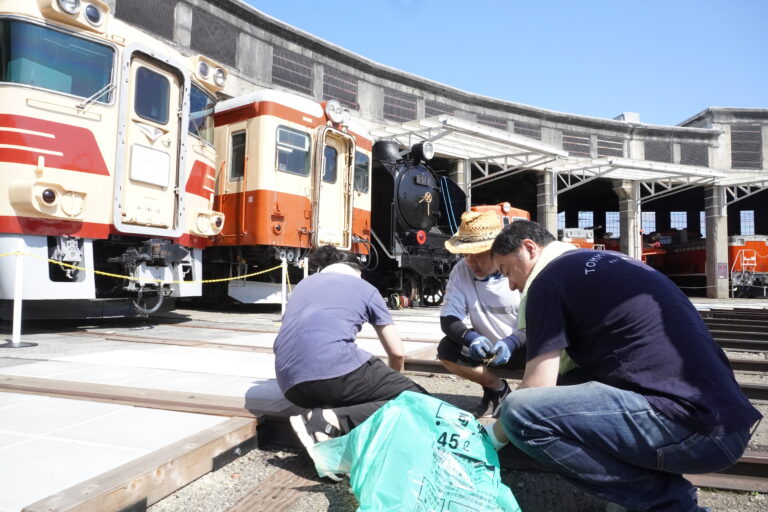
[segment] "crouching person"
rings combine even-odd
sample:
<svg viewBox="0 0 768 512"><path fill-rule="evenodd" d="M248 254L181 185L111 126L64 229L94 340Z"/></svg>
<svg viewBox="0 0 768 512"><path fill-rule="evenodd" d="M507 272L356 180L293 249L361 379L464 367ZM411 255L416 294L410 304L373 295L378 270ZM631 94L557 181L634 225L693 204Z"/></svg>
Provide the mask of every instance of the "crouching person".
<svg viewBox="0 0 768 512"><path fill-rule="evenodd" d="M437 355L444 367L452 373L481 385L483 389L483 395L479 404L471 411L475 417L498 416L501 402L510 391L508 383L496 375L488 366L522 369L524 362L524 349L515 354L515 350L524 345L525 335L516 329L520 293L510 289L507 279L499 273L491 257L490 248L502 227L499 217L491 211L481 212L470 211L463 213L459 231L444 245L449 252L464 255L463 259L456 264L450 274L440 315L441 327L445 335L438 347ZM467 316L471 324L470 328L464 323Z"/></svg>
<svg viewBox="0 0 768 512"><path fill-rule="evenodd" d="M355 255L341 252L330 246L324 246L310 254L309 266L323 270L302 280L294 289L286 308L281 327L274 343L276 380L285 397L295 405L309 410L290 419L299 439L309 449L316 442L347 433L367 418L387 401L394 398L404 391L426 392L423 388L401 374L404 366L404 354L401 340L382 297L372 285L361 279L361 267ZM388 356L389 366L356 345L355 338L365 321L372 324Z"/></svg>
<svg viewBox="0 0 768 512"><path fill-rule="evenodd" d="M663 274L621 253L585 250L557 251L552 235L535 223L520 220L505 228L492 245L493 258L513 289L523 290L521 309L527 332L527 362L522 383L504 402L500 418L490 431L497 447L509 440L518 448L549 467L586 492L632 510L673 511L699 511L695 489L682 474L716 472L734 464L745 450L753 427L762 417L740 390L726 358L688 298ZM556 387L562 353L567 354L583 376L582 383Z"/></svg>

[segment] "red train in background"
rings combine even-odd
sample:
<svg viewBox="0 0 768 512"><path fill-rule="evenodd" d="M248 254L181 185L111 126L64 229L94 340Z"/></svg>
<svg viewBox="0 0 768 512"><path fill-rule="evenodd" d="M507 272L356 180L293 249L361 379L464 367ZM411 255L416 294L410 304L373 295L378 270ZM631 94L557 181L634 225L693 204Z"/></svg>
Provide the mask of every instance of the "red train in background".
<svg viewBox="0 0 768 512"><path fill-rule="evenodd" d="M706 241L700 234L683 230L673 230L666 232L656 232L643 236L642 261L668 276L689 295L706 295ZM728 237L728 264L727 271L730 281L732 297L768 297L768 235L733 235ZM607 250L619 251L619 240L614 238L598 240L598 245Z"/></svg>
<svg viewBox="0 0 768 512"><path fill-rule="evenodd" d="M704 295L706 291L705 263L706 259L706 241L702 238L691 239L691 234L683 231L648 236L643 252L644 259L649 265L663 272L690 294ZM765 296L768 285L768 235L733 235L728 237L728 267L732 296L736 297Z"/></svg>

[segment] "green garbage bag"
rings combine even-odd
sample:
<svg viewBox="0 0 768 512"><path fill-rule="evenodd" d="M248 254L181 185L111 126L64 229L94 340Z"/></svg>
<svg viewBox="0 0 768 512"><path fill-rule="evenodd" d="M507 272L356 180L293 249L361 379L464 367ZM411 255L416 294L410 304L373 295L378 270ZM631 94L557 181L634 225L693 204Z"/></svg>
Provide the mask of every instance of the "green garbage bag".
<svg viewBox="0 0 768 512"><path fill-rule="evenodd" d="M349 473L351 487L359 502L359 511L476 512L502 511L516 512L520 509L510 489L501 482L498 456L482 425L469 413L433 397L413 392L403 392L346 435L316 444L310 452L319 475Z"/></svg>

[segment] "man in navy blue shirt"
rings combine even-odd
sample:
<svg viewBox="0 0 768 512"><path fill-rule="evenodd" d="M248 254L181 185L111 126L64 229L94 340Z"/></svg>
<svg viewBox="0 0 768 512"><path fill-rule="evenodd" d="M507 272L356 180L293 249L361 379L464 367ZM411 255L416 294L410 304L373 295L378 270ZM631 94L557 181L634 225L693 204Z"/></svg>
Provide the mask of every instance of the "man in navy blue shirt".
<svg viewBox="0 0 768 512"><path fill-rule="evenodd" d="M634 259L617 252L559 249L552 235L535 222L518 221L505 228L492 245L493 258L513 289L522 290L519 325L527 331L527 361L523 382L504 402L500 420L489 431L497 449L509 439L515 446L555 470L584 491L633 510L698 511L695 488L681 474L719 471L735 463L746 448L752 426L762 417L741 392L723 351L718 347L689 299L664 275ZM566 376L580 375L578 384L556 386L565 366L575 367Z"/></svg>

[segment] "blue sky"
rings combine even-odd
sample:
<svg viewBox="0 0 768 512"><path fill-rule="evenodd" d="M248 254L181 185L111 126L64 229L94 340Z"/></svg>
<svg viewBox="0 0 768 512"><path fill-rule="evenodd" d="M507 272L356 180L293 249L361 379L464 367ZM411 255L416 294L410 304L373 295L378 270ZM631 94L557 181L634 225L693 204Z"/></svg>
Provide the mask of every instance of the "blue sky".
<svg viewBox="0 0 768 512"><path fill-rule="evenodd" d="M539 0L364 0L355 2L332 0L246 0L250 5L269 15L369 59L414 74L473 93L563 112L611 119L622 112L639 112L642 123L675 125L710 106L768 108L768 0Z"/></svg>

